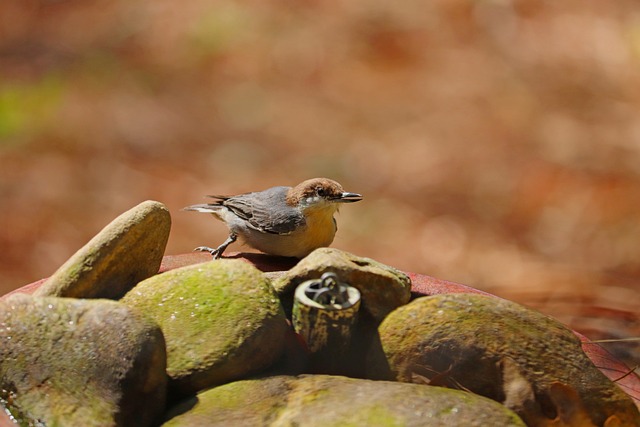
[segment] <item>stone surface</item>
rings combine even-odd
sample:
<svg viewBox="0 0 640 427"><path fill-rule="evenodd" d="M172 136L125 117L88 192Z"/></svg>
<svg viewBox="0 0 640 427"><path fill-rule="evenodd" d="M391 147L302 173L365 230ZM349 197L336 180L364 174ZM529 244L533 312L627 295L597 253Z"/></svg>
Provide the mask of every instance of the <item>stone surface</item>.
<svg viewBox="0 0 640 427"><path fill-rule="evenodd" d="M635 396L636 405L640 402L638 398L640 391L640 381L637 375L629 374L630 369L622 364L598 345L589 341L582 336L584 350L599 369L604 373L631 396ZM411 279L413 297L446 293L485 293L463 285L415 273L407 273ZM289 336L290 348L286 363L280 362L268 372L293 375L308 371L308 361L304 360L308 356L302 347L299 340ZM288 259L283 259L261 254L230 254L232 258L242 259L246 262L254 264L263 271L276 271L284 269L295 263ZM160 270L167 271L181 266L211 261L211 255L203 253L190 253L164 257L163 266ZM32 292L43 284L41 280L16 290L9 294L2 296L0 300L7 298L13 293L27 293ZM2 414L0 410L0 425L4 426ZM278 277L286 273L279 271ZM357 362L362 364L361 359Z"/></svg>
<svg viewBox="0 0 640 427"><path fill-rule="evenodd" d="M167 370L173 387L181 393L191 393L259 371L272 365L281 355L284 347L285 334L289 329L279 301L270 284L260 271L246 262L224 259L175 269L155 276L140 283L121 300L125 304L139 309L156 321L162 328L167 342L168 364Z"/></svg>
<svg viewBox="0 0 640 427"><path fill-rule="evenodd" d="M110 223L67 261L35 292L35 296L50 296L84 298L102 298L119 299L137 283L157 273L160 266L171 226L171 219L167 208L159 202L145 201L121 215Z"/></svg>
<svg viewBox="0 0 640 427"><path fill-rule="evenodd" d="M610 425L636 426L640 424L640 417L633 401L599 371L585 355L575 334L555 320L511 302L488 296L462 293L419 298L389 315L379 327L380 349L370 352L368 372L380 378L465 389L494 399L511 407L530 425L543 425L556 417L574 417L575 425L587 425L585 419L598 427L611 417Z"/></svg>
<svg viewBox="0 0 640 427"><path fill-rule="evenodd" d="M166 391L166 356L163 336L158 326L139 313L119 303L107 300L85 300L32 296L17 294L0 301L0 388L11 394L10 398L16 417L23 416L25 422L38 420L46 425L123 426L148 426L163 413Z"/></svg>
<svg viewBox="0 0 640 427"><path fill-rule="evenodd" d="M319 376L288 377L284 376L235 382L200 393L197 398L183 403L172 411L173 417L163 425L169 427L186 426L193 427L241 425L246 426L415 426L524 426L523 422L512 412L503 406L486 398L457 390L381 381L374 381L318 375Z"/></svg>
<svg viewBox="0 0 640 427"><path fill-rule="evenodd" d="M411 296L411 283L408 276L400 271L371 259L357 256L346 252L331 248L321 248L314 251L302 260L281 277L275 278L274 287L279 295L293 294L296 287L302 282L312 279L319 279L324 272L331 271L336 273L341 280L355 287L360 291L362 298L362 308L372 316L376 321L380 321L389 313L396 308L408 302Z"/></svg>

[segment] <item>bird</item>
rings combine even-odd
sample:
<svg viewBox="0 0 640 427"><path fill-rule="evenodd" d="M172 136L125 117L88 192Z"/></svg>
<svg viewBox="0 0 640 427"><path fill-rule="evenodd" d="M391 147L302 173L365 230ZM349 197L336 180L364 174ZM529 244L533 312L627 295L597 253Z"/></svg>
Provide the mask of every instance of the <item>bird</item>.
<svg viewBox="0 0 640 427"><path fill-rule="evenodd" d="M327 178L312 178L293 187L285 186L277 186L262 191L245 193L233 196L210 195L215 201L211 203L186 206L183 210L209 213L226 224L229 230L229 236L222 244L215 248L204 246L197 247L193 250L209 252L215 259L219 259L227 248L239 238L252 247L267 254L289 257L303 258L317 248L330 246L338 229L334 216L342 203L350 203L362 200L362 194L346 192L338 182Z"/></svg>

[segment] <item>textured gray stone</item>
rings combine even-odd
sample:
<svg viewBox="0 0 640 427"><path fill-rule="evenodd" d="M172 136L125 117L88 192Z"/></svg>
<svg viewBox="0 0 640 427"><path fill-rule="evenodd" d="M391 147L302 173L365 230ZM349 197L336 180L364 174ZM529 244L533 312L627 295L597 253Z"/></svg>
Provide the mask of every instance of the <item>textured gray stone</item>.
<svg viewBox="0 0 640 427"><path fill-rule="evenodd" d="M604 425L608 419L610 425L640 426L640 416L632 400L596 368L582 350L580 342L574 333L552 318L512 302L489 296L458 293L419 298L391 313L379 327L380 351L370 350L368 371L371 376L464 389L505 403L531 425L545 425L553 420L546 417L553 412L564 422L566 417L573 422L564 425Z"/></svg>
<svg viewBox="0 0 640 427"><path fill-rule="evenodd" d="M163 427L201 427L239 425L246 426L406 426L428 426L432 427L467 426L524 427L524 423L512 412L505 407L486 398L457 390L383 381L375 381L318 375L314 376L292 377L282 376L235 382L200 393L197 397L173 409Z"/></svg>
<svg viewBox="0 0 640 427"><path fill-rule="evenodd" d="M140 283L121 300L125 304L139 309L157 322L161 326L167 342L168 360L168 371L172 386L182 393L191 393L262 370L275 362L283 352L285 334L289 328L279 301L269 282L259 270L244 261L223 259L176 269L157 275Z"/></svg>
<svg viewBox="0 0 640 427"><path fill-rule="evenodd" d="M83 298L102 298L119 299L137 283L157 273L162 260L171 225L170 215L166 207L161 203L153 201L146 201L117 217L60 267L33 295L40 296L49 296Z"/></svg>
<svg viewBox="0 0 640 427"><path fill-rule="evenodd" d="M149 426L163 412L166 392L166 356L163 336L158 326L136 311L117 302L106 300L86 300L46 297L34 297L22 294L15 294L0 301L0 388L11 394L12 409L16 411L15 416L25 422L34 422L38 420L46 425L119 426Z"/></svg>
<svg viewBox="0 0 640 427"><path fill-rule="evenodd" d="M360 291L362 298L362 308L372 316L375 320L380 321L389 313L396 308L409 302L411 295L411 282L407 275L394 268L368 258L360 257L350 253L331 248L319 248L300 261L297 265L279 277L273 278L274 287L279 295L292 295L296 287L305 280L318 279L326 272L333 272L337 274L340 280L354 286Z"/></svg>

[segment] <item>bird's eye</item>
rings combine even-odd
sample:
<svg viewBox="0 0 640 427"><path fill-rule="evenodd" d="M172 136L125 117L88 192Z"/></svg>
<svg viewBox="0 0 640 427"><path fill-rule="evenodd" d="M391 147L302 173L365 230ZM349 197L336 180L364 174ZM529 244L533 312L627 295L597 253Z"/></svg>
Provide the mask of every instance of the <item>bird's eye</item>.
<svg viewBox="0 0 640 427"><path fill-rule="evenodd" d="M325 188L318 186L320 187L316 187L316 194L321 197L327 196L326 195L327 193Z"/></svg>

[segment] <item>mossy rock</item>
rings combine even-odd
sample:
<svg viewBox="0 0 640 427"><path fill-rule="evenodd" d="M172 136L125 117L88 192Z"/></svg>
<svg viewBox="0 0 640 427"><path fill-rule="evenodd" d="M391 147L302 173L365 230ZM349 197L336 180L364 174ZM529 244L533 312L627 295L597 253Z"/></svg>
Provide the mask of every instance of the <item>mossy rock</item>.
<svg viewBox="0 0 640 427"><path fill-rule="evenodd" d="M149 426L163 413L167 384L165 343L159 327L137 311L117 302L106 300L86 300L46 297L42 298L19 294L0 300L0 390L4 390L16 418L24 425L131 426Z"/></svg>
<svg viewBox="0 0 640 427"><path fill-rule="evenodd" d="M556 320L512 302L493 297L474 294L443 294L434 296L419 298L391 313L379 327L379 347L369 353L368 372L371 377L459 388L483 395L509 406L530 425L552 425L546 423L568 417L577 425L602 425L609 420L610 425L640 426L640 416L632 400L598 370L584 353L575 334Z"/></svg>
<svg viewBox="0 0 640 427"><path fill-rule="evenodd" d="M161 263L171 227L171 220L169 212L163 204L155 201L145 201L116 218L70 258L36 291L33 295L81 298L100 298L119 299L139 282L157 273Z"/></svg>
<svg viewBox="0 0 640 427"><path fill-rule="evenodd" d="M468 426L525 427L518 416L503 406L486 398L461 391L393 382L365 380L323 375L310 375L299 377L281 376L235 382L208 390L174 408L169 414L169 419L163 427L199 427L239 425L246 426L421 426Z"/></svg>
<svg viewBox="0 0 640 427"><path fill-rule="evenodd" d="M293 305L293 293L298 285L307 280L317 280L326 272L335 272L341 282L345 282L359 290L362 298L362 309L378 322L396 308L409 302L411 295L411 281L407 275L396 269L369 258L361 257L347 252L332 248L318 248L285 273L274 279L274 288L289 307Z"/></svg>
<svg viewBox="0 0 640 427"><path fill-rule="evenodd" d="M269 282L259 270L247 263L239 260L218 260L176 269L155 276L140 283L122 299L122 303L141 310L159 324L166 338L168 358L167 370L173 387L181 393L191 393L257 372L272 365L282 354L285 334L289 328L279 301Z"/></svg>

